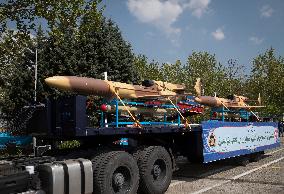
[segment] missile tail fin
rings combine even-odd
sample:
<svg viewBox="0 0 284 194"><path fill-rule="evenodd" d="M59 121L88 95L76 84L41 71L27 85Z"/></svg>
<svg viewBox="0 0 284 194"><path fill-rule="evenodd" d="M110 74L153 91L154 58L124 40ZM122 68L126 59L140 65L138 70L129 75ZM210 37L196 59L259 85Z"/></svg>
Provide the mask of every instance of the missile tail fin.
<svg viewBox="0 0 284 194"><path fill-rule="evenodd" d="M201 96L202 88L201 79L199 78L198 77L195 85L194 88L197 94L197 96Z"/></svg>
<svg viewBox="0 0 284 194"><path fill-rule="evenodd" d="M258 101L259 105L261 105L261 96L259 92Z"/></svg>

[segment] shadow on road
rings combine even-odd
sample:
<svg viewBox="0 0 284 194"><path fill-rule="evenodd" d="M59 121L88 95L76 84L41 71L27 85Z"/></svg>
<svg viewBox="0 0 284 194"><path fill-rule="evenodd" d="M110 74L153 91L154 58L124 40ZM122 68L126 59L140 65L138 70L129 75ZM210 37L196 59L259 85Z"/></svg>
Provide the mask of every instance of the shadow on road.
<svg viewBox="0 0 284 194"><path fill-rule="evenodd" d="M239 160L242 158L238 157L235 157L237 158L231 158L205 164L201 163L197 164L198 163L192 163L188 162L186 158L181 158L177 163L180 169L173 173L173 178L176 180L184 180L184 178L192 178L199 179L208 177L215 174L235 168L239 166L241 166ZM260 159L264 159L265 158L270 156L268 155L262 155Z"/></svg>

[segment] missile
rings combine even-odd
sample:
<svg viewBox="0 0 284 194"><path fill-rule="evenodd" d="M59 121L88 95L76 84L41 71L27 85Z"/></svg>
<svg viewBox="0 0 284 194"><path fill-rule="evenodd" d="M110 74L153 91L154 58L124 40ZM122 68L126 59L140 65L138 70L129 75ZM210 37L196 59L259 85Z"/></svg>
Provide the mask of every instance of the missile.
<svg viewBox="0 0 284 194"><path fill-rule="evenodd" d="M128 110L137 114L145 113L152 114L156 114L163 115L165 113L174 113L175 111L175 109L173 108L168 109L160 108L150 108L144 107L126 106L118 106L118 110L121 112L127 113ZM115 105L107 105L106 108L106 112L113 113L115 113L116 107Z"/></svg>
<svg viewBox="0 0 284 194"><path fill-rule="evenodd" d="M232 105L236 105L236 104L233 100L222 98L221 98L214 96L203 96L202 93L202 82L200 78L197 78L197 79L196 83L194 87L196 91L197 95L194 100L199 103L203 105L209 106L212 107L216 107L227 106L225 107Z"/></svg>
<svg viewBox="0 0 284 194"><path fill-rule="evenodd" d="M104 97L108 99L111 99L118 96L121 98L135 99L138 98L152 98L173 96L184 93L185 87L182 85L169 83L160 81L156 81L148 80L147 85L135 85L124 83L105 80L84 77L70 76L55 76L44 79L48 86L54 87L60 90L76 92L81 94L90 95L94 95Z"/></svg>
<svg viewBox="0 0 284 194"><path fill-rule="evenodd" d="M228 109L228 108L239 109L244 109L248 110L256 108L265 107L263 106L252 106L245 103L248 101L249 101L247 97L243 96L233 95L228 96L228 98L221 98L214 96L202 96L201 91L202 93L202 83L200 78L197 79L194 89L195 88L197 95L197 97L195 97L195 101L201 104L206 105L212 107L220 107L222 106ZM260 97L259 95L258 101L260 104L261 100Z"/></svg>
<svg viewBox="0 0 284 194"><path fill-rule="evenodd" d="M166 114L167 116L167 120L172 120L177 118L178 114L174 108L170 108L148 107L126 106L122 106L120 105L117 107L119 112L123 114L128 114L128 110L129 111L137 115L142 113L143 117L151 117L160 118L162 119L165 115ZM187 116L196 114L200 114L203 110L202 108L198 107L190 107L189 109L183 108L187 106L182 106L184 107L180 107L180 112L181 112L183 116ZM103 112L110 113L115 113L116 109L116 106L114 105L108 105L104 104L100 107Z"/></svg>

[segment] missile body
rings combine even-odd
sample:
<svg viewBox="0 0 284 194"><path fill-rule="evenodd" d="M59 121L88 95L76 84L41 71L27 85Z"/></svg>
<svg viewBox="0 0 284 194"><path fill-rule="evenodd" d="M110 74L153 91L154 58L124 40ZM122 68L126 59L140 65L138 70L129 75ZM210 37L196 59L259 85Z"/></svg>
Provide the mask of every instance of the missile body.
<svg viewBox="0 0 284 194"><path fill-rule="evenodd" d="M220 100L216 99L215 97L207 96L198 96L200 97L196 97L195 100L197 102L201 104L213 107L218 107L222 106L222 102L221 104Z"/></svg>
<svg viewBox="0 0 284 194"><path fill-rule="evenodd" d="M56 88L61 90L77 92L82 94L89 95L95 95L104 97L110 99L116 97L116 94L123 98L130 98L128 99L140 98L168 96L173 96L177 94L176 90L177 91L184 91L184 87L180 85L167 83L166 82L154 81L153 85L148 87L139 85L135 85L124 83L97 79L84 77L70 76L55 76L44 79L48 85ZM164 88L171 88L169 90Z"/></svg>
<svg viewBox="0 0 284 194"><path fill-rule="evenodd" d="M146 113L151 114L163 115L165 113L174 113L175 111L175 109L173 108L169 109L159 108L150 108L144 107L126 106L120 106L122 105L118 106L118 110L121 112L127 113L128 110L135 113L136 114ZM106 112L113 113L115 113L116 108L115 105L107 105L107 109Z"/></svg>
<svg viewBox="0 0 284 194"><path fill-rule="evenodd" d="M223 98L207 96L200 96L195 98L195 101L201 104L206 105L212 107L220 107L225 105L227 107L234 107L238 106L238 102L237 102L233 100Z"/></svg>
<svg viewBox="0 0 284 194"><path fill-rule="evenodd" d="M49 86L54 87L60 90L67 91L77 92L83 94L92 94L100 96L109 97L112 95L111 89L107 82L102 80L97 79L85 78L83 79L78 77L72 76L53 76L55 77L50 77L45 79L45 81Z"/></svg>
<svg viewBox="0 0 284 194"><path fill-rule="evenodd" d="M128 115L128 111L129 111L136 115L140 114L144 117L147 118L145 117L154 118L152 117L163 119L166 113L167 119L169 121L176 119L178 116L177 110L173 108L169 108L149 107L145 107L127 106L123 106L119 105L118 108L118 109L121 114L124 114ZM188 116L196 114L200 114L202 111L202 109L198 108L193 108L189 109L180 109L181 114L184 116ZM104 112L109 113L115 113L116 109L116 106L114 105L106 105Z"/></svg>

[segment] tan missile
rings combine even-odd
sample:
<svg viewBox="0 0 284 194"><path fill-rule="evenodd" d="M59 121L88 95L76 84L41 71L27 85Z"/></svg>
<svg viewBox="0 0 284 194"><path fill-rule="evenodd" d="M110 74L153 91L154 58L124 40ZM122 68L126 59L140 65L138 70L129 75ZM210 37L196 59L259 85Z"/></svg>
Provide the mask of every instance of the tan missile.
<svg viewBox="0 0 284 194"><path fill-rule="evenodd" d="M109 98L113 98L118 95L122 98L126 98L130 99L137 98L150 98L161 97L174 96L178 94L183 94L185 89L184 85L175 84L159 81L151 81L147 82L146 86L140 85L135 85L124 83L97 79L84 77L70 76L56 76L50 77L45 79L45 81L48 85L56 88L61 90L70 91L88 95L95 95L104 97Z"/></svg>
<svg viewBox="0 0 284 194"><path fill-rule="evenodd" d="M245 96L233 95L228 96L228 98L221 98L214 96L202 96L201 94L202 88L202 84L200 78L197 79L194 89L195 88L197 95L197 96L195 99L195 101L201 104L206 105L212 107L222 107L222 106L228 109L228 108L239 109L246 109L248 110L256 108L265 107L260 105L252 106L245 103L250 100L246 97ZM259 104L261 102L260 95L258 100Z"/></svg>

